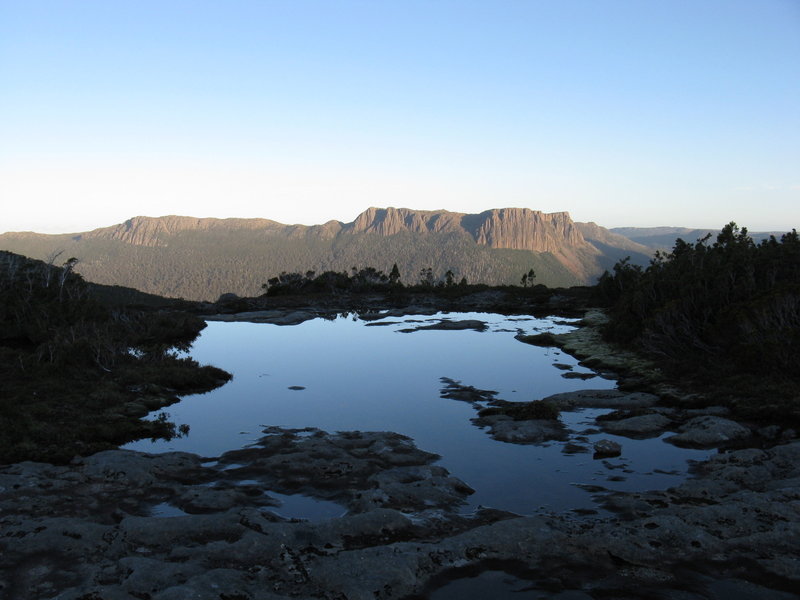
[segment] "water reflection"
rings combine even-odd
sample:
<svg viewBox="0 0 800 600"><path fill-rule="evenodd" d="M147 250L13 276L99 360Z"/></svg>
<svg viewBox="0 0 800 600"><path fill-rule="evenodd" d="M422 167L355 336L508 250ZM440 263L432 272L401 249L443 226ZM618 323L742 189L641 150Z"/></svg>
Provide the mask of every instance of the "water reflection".
<svg viewBox="0 0 800 600"><path fill-rule="evenodd" d="M570 326L554 319L512 318L493 314L463 313L455 315L418 316L365 322L341 317L331 320L317 319L293 326L263 324L210 322L195 344L191 354L202 364L213 364L235 374L232 382L207 394L191 396L168 408L172 421L191 425L189 437L163 442L138 441L125 447L150 452L181 450L212 457L259 439L261 426L315 427L328 431L362 430L393 431L412 437L420 448L442 455L439 463L476 490L467 509L482 505L527 514L540 510L588 509L594 507L591 494L573 484L589 484L620 490L655 489L677 484L679 477L669 472L685 473L687 458L704 459L709 453L676 448L657 439L639 441L588 432L585 437L589 443L601 437L622 442L623 456L603 463L584 453L565 453L563 442L543 446L523 446L495 441L469 422L476 413L469 404L440 397L441 377L447 377L481 389L496 390L500 399L524 402L560 392L588 388L614 388L614 382L599 377L588 381L563 378L564 372L588 372L572 357L554 348L540 348L515 341L515 333L562 332ZM487 324L487 330L423 330L400 334L400 330L438 323L443 317L453 321L480 320ZM577 432L588 429L599 411L562 413L563 423Z"/></svg>
<svg viewBox="0 0 800 600"><path fill-rule="evenodd" d="M348 512L344 507L332 501L313 498L302 494L294 494L290 495L269 491L268 495L280 501L280 506L268 510L288 519L305 519L315 522L343 516Z"/></svg>

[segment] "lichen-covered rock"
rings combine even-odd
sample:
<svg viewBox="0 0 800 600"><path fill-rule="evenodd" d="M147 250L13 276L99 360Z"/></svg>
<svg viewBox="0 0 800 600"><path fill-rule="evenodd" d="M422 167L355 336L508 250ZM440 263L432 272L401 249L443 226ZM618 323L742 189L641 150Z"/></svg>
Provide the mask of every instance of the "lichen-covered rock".
<svg viewBox="0 0 800 600"><path fill-rule="evenodd" d="M604 420L598 422L605 431L613 434L634 437L650 437L658 435L667 429L673 423L670 419L658 413L640 415L618 420Z"/></svg>
<svg viewBox="0 0 800 600"><path fill-rule="evenodd" d="M490 436L499 441L521 444L536 444L558 440L566 440L568 436L568 430L560 421L551 419L516 420L509 416L499 414L475 418L471 421L477 425L483 427L488 427Z"/></svg>
<svg viewBox="0 0 800 600"><path fill-rule="evenodd" d="M751 436L750 429L732 420L712 415L705 415L693 418L679 428L680 433L666 438L666 441L679 446L692 447L708 447L717 446L735 440L743 439Z"/></svg>
<svg viewBox="0 0 800 600"><path fill-rule="evenodd" d="M472 330L482 332L487 329L487 324L479 320L462 320L454 321L443 319L433 324L421 325L411 328L406 328L397 330L402 333L410 333L418 331L433 330L443 330L447 331L466 330Z"/></svg>
<svg viewBox="0 0 800 600"><path fill-rule="evenodd" d="M590 389L559 393L542 399L546 402L552 403L562 410L569 410L577 408L605 408L618 409L647 408L656 405L658 401L658 397L652 394L641 392L626 393L615 389L603 389L595 390Z"/></svg>
<svg viewBox="0 0 800 600"><path fill-rule="evenodd" d="M573 518L563 515L519 517L490 510L463 516L449 497L462 497L470 491L401 435L382 433L329 434L315 430L270 430L255 454L223 456L214 466L191 454L103 453L64 467L25 462L0 468L0 597L41 599L176 600L185 598L271 600L294 598L348 598L392 600L426 592L428 582L446 577L459 567L523 568L556 597L645 597L705 598L716 597L761 597L785 600L800 583L800 441L768 449L745 449L718 454L697 467L696 477L666 491L608 494L606 508L623 512L622 518ZM209 513L157 519L149 513L153 503L191 496L202 484L223 482L230 489L243 478L279 482L281 472L296 480L294 469L270 474L270 457L307 463L316 470L326 459L338 465L344 455L367 488L348 487L356 513L315 523L280 518L247 492L233 506L205 504ZM376 508L378 495L404 509ZM305 489L325 492L325 485L309 480ZM374 471L362 466L361 461L372 462ZM326 457L310 460L312 451ZM359 496L370 499L357 507Z"/></svg>

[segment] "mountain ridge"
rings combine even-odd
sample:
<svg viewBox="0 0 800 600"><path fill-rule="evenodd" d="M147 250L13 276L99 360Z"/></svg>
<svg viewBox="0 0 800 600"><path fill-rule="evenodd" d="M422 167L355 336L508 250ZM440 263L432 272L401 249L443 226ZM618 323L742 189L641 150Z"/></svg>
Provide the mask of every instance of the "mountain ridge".
<svg viewBox="0 0 800 600"><path fill-rule="evenodd" d="M99 283L123 285L153 293L199 299L200 294L219 291L252 294L259 288L247 278L262 282L281 271L348 270L353 266L373 266L387 271L396 261L408 282L415 282L420 269L449 270L474 282L495 284L518 283L520 275L532 267L539 273L536 281L556 286L590 283L624 254L635 254L637 262L646 262L650 251L593 223L575 223L567 212L546 213L526 208L498 208L475 214L438 210L431 211L389 207L369 207L349 223L334 220L318 225L287 225L268 219L221 219L171 215L160 217L137 216L115 225L81 233L56 235L25 233L0 234L0 248L42 258L58 250L79 259L83 276Z"/></svg>
<svg viewBox="0 0 800 600"><path fill-rule="evenodd" d="M231 229L260 229L268 233L291 234L303 232L333 236L338 234L375 233L385 236L394 235L402 231L417 233L441 233L463 230L470 234L478 244L492 247L547 252L558 251L565 243L582 247L585 241L567 212L546 213L525 208L510 208L492 209L473 214L441 210L429 211L390 207L386 208L370 207L357 216L354 221L349 223L333 220L323 224L309 225L290 225L263 218L205 218L171 215L157 217L137 216L119 224L70 235L78 239L106 238L114 239L135 245L156 246L161 236L188 230Z"/></svg>
<svg viewBox="0 0 800 600"><path fill-rule="evenodd" d="M673 248L675 241L679 238L689 243L693 243L710 234L712 242L721 231L721 229L691 228L671 226L661 226L659 227L628 227L612 228L608 231L625 237L654 251L658 250L669 252ZM759 232L747 231L756 244L774 235L778 240L786 231L765 231Z"/></svg>

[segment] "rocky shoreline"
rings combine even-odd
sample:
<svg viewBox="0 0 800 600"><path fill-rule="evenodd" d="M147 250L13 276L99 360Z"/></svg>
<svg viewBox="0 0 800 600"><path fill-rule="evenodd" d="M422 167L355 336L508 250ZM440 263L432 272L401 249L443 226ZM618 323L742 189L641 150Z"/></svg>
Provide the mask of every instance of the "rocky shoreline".
<svg viewBox="0 0 800 600"><path fill-rule="evenodd" d="M412 440L392 432L326 432L313 429L266 428L258 444L211 458L185 453L148 454L119 450L98 453L63 466L29 462L0 467L0 597L9 599L110 600L266 600L290 598L361 600L443 597L451 580L488 569L520 574L530 581L531 598L589 599L630 598L722 599L727 598L795 599L800 582L800 444L790 429L757 427L730 419L724 408L660 403L661 393L679 394L660 379L655 365L605 346L596 331L603 315L591 311L580 328L553 341L592 368L616 372L639 384L650 381L658 395L637 391L584 390L545 399L563 410L585 405L615 410L597 423L598 429L633 438L675 431L672 443L721 449L682 483L666 491L604 494L599 501L616 516L580 518L568 513L524 517L485 508L466 515L458 509L471 492L468 485L435 464L436 456L416 447ZM270 494L302 494L341 505L343 516L314 523L281 516L278 497ZM482 425L521 444L526 430L542 432L535 422L495 415ZM452 398L478 403L490 400L485 391L459 389L455 382L446 383ZM285 311L270 316L288 323L301 317Z"/></svg>

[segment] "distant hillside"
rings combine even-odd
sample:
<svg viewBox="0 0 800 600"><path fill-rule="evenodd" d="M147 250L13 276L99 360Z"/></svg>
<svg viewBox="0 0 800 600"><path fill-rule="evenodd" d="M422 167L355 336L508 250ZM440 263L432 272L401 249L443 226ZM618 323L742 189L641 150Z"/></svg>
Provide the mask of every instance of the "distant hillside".
<svg viewBox="0 0 800 600"><path fill-rule="evenodd" d="M556 287L590 283L622 257L630 255L634 262L643 263L650 257L649 249L592 223L574 223L566 212L548 214L521 208L494 209L475 214L395 208L370 208L350 223L335 221L313 226L287 225L265 219L212 219L177 216L133 218L121 224L78 234L49 235L30 233L8 233L0 235L0 248L42 259L56 252L79 259L76 270L92 282L131 287L153 294L209 301L228 291L247 296L259 294L265 280L281 272L340 271L368 266L387 271L397 262L404 283L417 283L421 269L431 268L437 276L450 269L458 279L465 276L469 282L495 284L518 283L522 274L533 268L537 275L536 282Z"/></svg>
<svg viewBox="0 0 800 600"><path fill-rule="evenodd" d="M646 228L625 227L621 228L610 228L610 232L626 237L632 241L648 248L652 251L659 250L668 251L673 248L675 241L679 238L688 243L693 243L710 233L714 240L721 230L716 229L694 229L679 227L654 227ZM778 240L784 232L749 232L750 237L757 243L773 234Z"/></svg>
<svg viewBox="0 0 800 600"><path fill-rule="evenodd" d="M578 229L586 240L596 248L601 254L598 260L604 269L611 270L614 264L620 260L629 257L633 264L647 265L653 253L647 246L630 239L611 230L602 227L592 222L588 223L576 223Z"/></svg>

